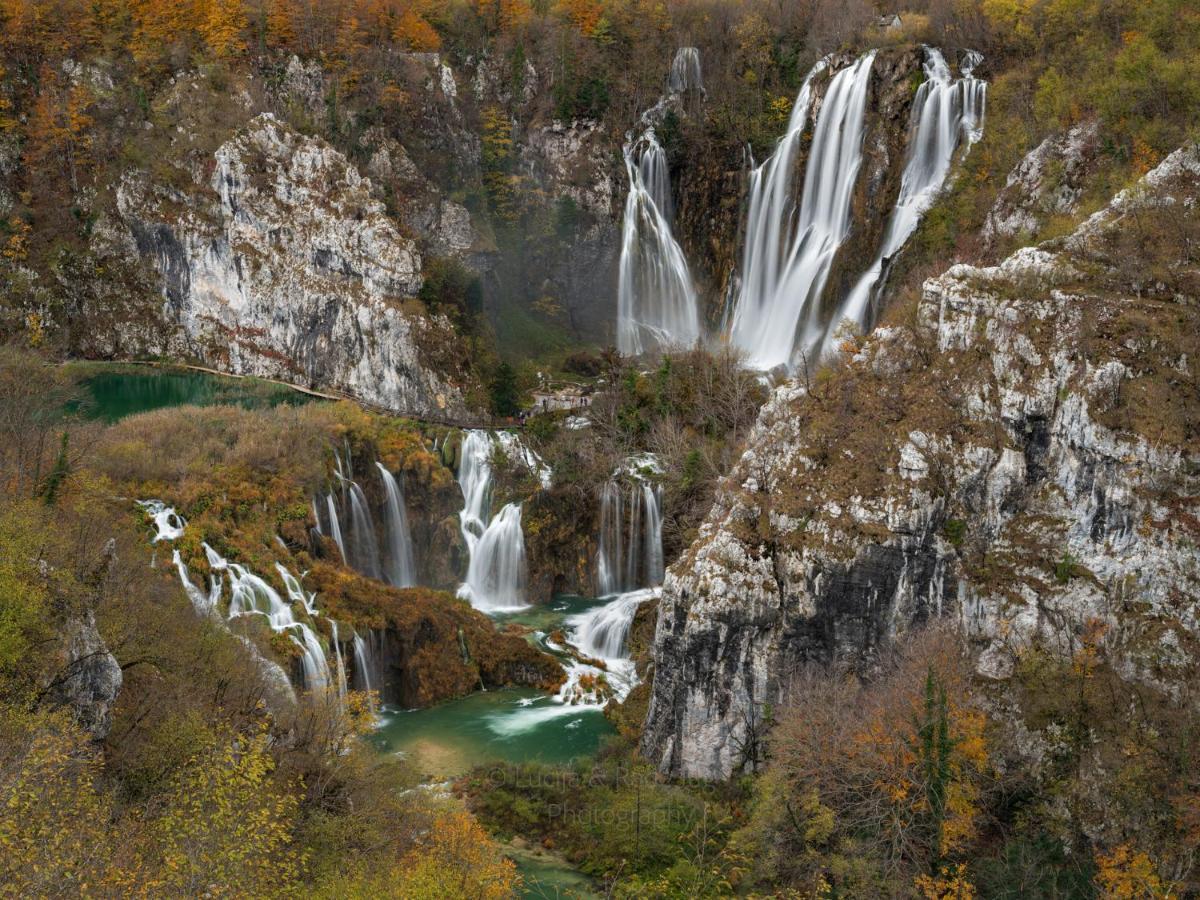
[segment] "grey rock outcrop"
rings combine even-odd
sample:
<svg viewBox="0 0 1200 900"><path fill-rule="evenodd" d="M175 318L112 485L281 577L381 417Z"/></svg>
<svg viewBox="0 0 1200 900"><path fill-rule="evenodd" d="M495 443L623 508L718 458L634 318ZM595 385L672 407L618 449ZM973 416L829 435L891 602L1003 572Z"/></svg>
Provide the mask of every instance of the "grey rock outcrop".
<svg viewBox="0 0 1200 900"><path fill-rule="evenodd" d="M50 691L54 699L70 709L77 723L96 740L102 740L108 735L112 724L112 712L123 682L122 670L100 635L91 610L67 621L62 640L63 664Z"/></svg>
<svg viewBox="0 0 1200 900"><path fill-rule="evenodd" d="M998 196L985 221L982 234L986 243L993 245L1001 239L1036 233L1051 216L1075 213L1085 188L1086 180L1100 148L1100 133L1098 122L1090 121L1075 125L1065 133L1047 138L1025 156L1008 177L1004 188Z"/></svg>
<svg viewBox="0 0 1200 900"><path fill-rule="evenodd" d="M126 326L121 343L193 358L226 371L287 380L338 391L393 411L421 415L451 414L461 409L461 355L448 320L405 309L404 301L422 287L421 255L414 241L401 234L356 168L324 141L302 136L266 112L217 149L209 173L196 173L196 189L181 190L127 175L117 192L121 228L110 228L113 239L148 259L162 276L163 320L175 329L164 337L158 323Z"/></svg>
<svg viewBox="0 0 1200 900"><path fill-rule="evenodd" d="M1067 239L1019 251L997 267L958 266L926 282L912 324L881 327L830 379L782 385L764 408L743 458L722 486L698 540L668 572L655 633L654 685L641 749L668 775L723 778L750 764L767 707L786 700L789 677L807 663L868 665L878 649L934 616L955 619L974 646L980 678L1005 679L1030 645L1070 654L1086 629L1100 627L1111 656L1122 661L1122 674L1170 689L1200 635L1200 561L1196 435L1200 404L1196 373L1200 272L1184 246L1172 251L1172 235L1199 233L1200 151L1193 147L1173 154L1136 191L1126 192ZM1159 253L1148 272L1170 272L1170 282L1151 280L1138 268L1139 252ZM1169 226L1146 238L1135 233L1157 222Z"/></svg>

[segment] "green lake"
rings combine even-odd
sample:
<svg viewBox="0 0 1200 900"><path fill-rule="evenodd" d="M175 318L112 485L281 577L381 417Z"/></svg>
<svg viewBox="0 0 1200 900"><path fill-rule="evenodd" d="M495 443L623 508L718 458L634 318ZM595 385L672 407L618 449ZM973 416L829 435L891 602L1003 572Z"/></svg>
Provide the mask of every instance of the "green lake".
<svg viewBox="0 0 1200 900"><path fill-rule="evenodd" d="M72 410L87 418L111 424L127 416L163 408L185 405L205 406L231 404L253 409L285 404L294 405L312 401L314 397L288 387L259 379L230 377L183 369L141 370L132 366L105 366L93 364L79 364L71 367L84 391L82 400L72 404Z"/></svg>
<svg viewBox="0 0 1200 900"><path fill-rule="evenodd" d="M492 762L518 762L534 760L550 763L566 763L576 758L594 755L614 729L598 706L568 706L541 692L532 689L512 688L476 693L426 709L408 711L385 709L373 739L382 751L403 753L414 761L418 771L435 779L458 776L472 768ZM559 597L550 605L497 616L497 623L517 622L544 633L559 628L566 616L606 602L590 598Z"/></svg>

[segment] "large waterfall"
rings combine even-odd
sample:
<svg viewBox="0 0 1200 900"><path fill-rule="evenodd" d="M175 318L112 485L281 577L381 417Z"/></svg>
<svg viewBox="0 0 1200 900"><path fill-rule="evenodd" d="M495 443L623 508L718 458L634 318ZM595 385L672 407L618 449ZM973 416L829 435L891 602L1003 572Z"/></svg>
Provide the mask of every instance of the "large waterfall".
<svg viewBox="0 0 1200 900"><path fill-rule="evenodd" d="M598 594L604 596L661 584L664 572L662 545L661 489L646 482L633 482L624 486L614 478L603 485L600 494L600 527L596 565Z"/></svg>
<svg viewBox="0 0 1200 900"><path fill-rule="evenodd" d="M843 304L836 321L850 320L860 328L867 325L873 311L871 307L886 264L914 232L921 218L943 188L958 149L965 143L969 146L980 138L986 102L986 82L974 77L972 71L979 59L978 54L968 55L962 67L963 77L955 81L941 52L935 48L925 47L924 80L914 100L909 133L907 160L896 205L887 224L881 247L872 265L861 278Z"/></svg>
<svg viewBox="0 0 1200 900"><path fill-rule="evenodd" d="M752 174L750 210L742 268L742 285L732 321L730 340L745 352L748 366L765 370L794 363L798 354L818 346L833 323L821 311L819 302L831 264L850 229L850 202L860 165L867 93L875 53L871 52L833 76L816 121L799 207L793 216L793 164L808 117L813 78L828 66L822 61L807 77L794 107L788 132L773 156Z"/></svg>
<svg viewBox="0 0 1200 900"><path fill-rule="evenodd" d="M655 133L655 124L660 121L671 103L691 91L703 93L698 50L693 47L680 48L673 61L665 96L641 117L641 130L636 139L631 132L624 148L625 166L630 185L624 212L618 288L617 344L620 352L633 355L674 346L692 346L701 336L698 301L685 257L672 231L673 209L668 158Z"/></svg>
<svg viewBox="0 0 1200 900"><path fill-rule="evenodd" d="M469 553L468 573L457 594L479 610L493 612L523 608L527 603L525 595L526 577L525 551L520 504L509 503L494 517L490 518L492 476L491 457L498 442L511 452L520 445L513 439L502 440L483 430L465 431L460 448L459 481L465 503L460 514L460 528ZM523 457L528 465L532 455L521 446ZM548 474L541 471L542 484L547 484Z"/></svg>
<svg viewBox="0 0 1200 900"><path fill-rule="evenodd" d="M822 300L832 263L851 230L851 200L861 164L866 103L875 53L871 51L833 75L818 113L808 153L802 192L797 203L794 173L809 122L815 78L829 69L829 58L819 61L807 75L794 105L788 129L772 156L751 172L749 209L740 281L730 326L730 340L745 352L749 367L765 370L816 363L833 348L835 336L845 321L861 329L871 324L874 299L892 257L904 245L946 181L958 148L980 138L987 86L971 74L981 58L972 52L963 59L961 79L954 79L940 51L925 48L924 80L915 97L908 135L908 151L899 195L872 262L845 297Z"/></svg>

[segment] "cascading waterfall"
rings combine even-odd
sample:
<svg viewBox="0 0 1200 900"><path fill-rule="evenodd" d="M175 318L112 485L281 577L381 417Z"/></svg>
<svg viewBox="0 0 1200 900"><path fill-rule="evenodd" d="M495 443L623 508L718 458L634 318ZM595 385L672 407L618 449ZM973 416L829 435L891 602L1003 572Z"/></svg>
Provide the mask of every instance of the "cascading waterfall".
<svg viewBox="0 0 1200 900"><path fill-rule="evenodd" d="M459 484L464 496L464 505L460 515L460 528L468 548L469 560L467 576L457 595L467 600L477 609L488 613L525 608L526 563L520 504L509 503L489 521L492 472L490 458L497 439L481 429L464 432L460 450ZM510 453L517 445L510 441L503 443ZM544 485L550 475L540 472ZM528 450L521 455L529 465ZM545 467L537 460L538 471Z"/></svg>
<svg viewBox="0 0 1200 900"><path fill-rule="evenodd" d="M866 99L875 54L873 50L833 76L816 122L799 207L795 210L792 189L793 165L808 118L814 77L829 66L824 59L807 75L793 109L788 132L770 159L752 173L750 207L742 269L742 283L731 324L730 340L745 352L748 366L764 370L791 365L802 352L806 354L823 342L827 331L836 326L822 312L819 301L834 257L850 231L850 200L861 163Z"/></svg>
<svg viewBox="0 0 1200 900"><path fill-rule="evenodd" d="M653 128L649 126L637 141L628 142L624 150L625 165L630 184L624 213L618 287L618 347L623 354L635 355L676 345L691 346L700 336L698 304L690 273L682 250L672 234L671 222L672 210L669 169L666 153L659 144Z"/></svg>
<svg viewBox="0 0 1200 900"><path fill-rule="evenodd" d="M330 669L323 645L313 629L306 623L296 619L290 605L286 603L269 583L239 564L229 562L217 554L205 543L204 548L214 571L224 571L228 573L231 592L228 614L229 619L257 614L265 617L272 630L278 633L287 633L289 637L301 650L301 661L305 687L310 690L328 688L330 681ZM310 600L305 603L306 610L312 604Z"/></svg>
<svg viewBox="0 0 1200 900"><path fill-rule="evenodd" d="M986 83L971 74L982 58L973 52L966 56L962 67L963 77L954 80L941 51L926 46L924 66L925 80L918 89L914 102L909 133L907 160L896 205L888 221L878 256L846 299L835 321L849 320L859 327L865 327L873 312L872 305L886 264L914 232L921 218L943 188L958 149L964 144L968 147L981 137L986 100Z"/></svg>
<svg viewBox="0 0 1200 900"><path fill-rule="evenodd" d="M655 589L643 589L622 594L612 601L604 605L567 618L565 625L572 642L580 651L589 656L607 661L625 659L627 638L638 606L644 601L658 595Z"/></svg>
<svg viewBox="0 0 1200 900"><path fill-rule="evenodd" d="M600 510L600 528L596 566L598 594L604 596L661 584L664 573L662 540L661 488L646 482L629 484L626 494L616 479L607 482L601 487Z"/></svg>
<svg viewBox="0 0 1200 900"><path fill-rule="evenodd" d="M470 601L475 608L489 613L525 608L526 564L520 504L509 503L492 520L472 550L466 580L459 590L458 595Z"/></svg>
<svg viewBox="0 0 1200 900"><path fill-rule="evenodd" d="M386 518L385 527L388 540L385 573L388 582L397 587L413 586L416 582L416 576L410 531L402 491L395 477L382 463L376 462L385 488L386 500Z"/></svg>
<svg viewBox="0 0 1200 900"><path fill-rule="evenodd" d="M686 93L704 94L699 52L695 47L682 47L675 54L668 78L667 93L641 117L641 130L636 139L630 131L623 152L630 187L624 211L619 269L617 339L618 349L629 356L675 346L693 346L701 335L698 300L685 256L672 231L673 211L668 157L659 142L654 127L671 104L678 105Z"/></svg>

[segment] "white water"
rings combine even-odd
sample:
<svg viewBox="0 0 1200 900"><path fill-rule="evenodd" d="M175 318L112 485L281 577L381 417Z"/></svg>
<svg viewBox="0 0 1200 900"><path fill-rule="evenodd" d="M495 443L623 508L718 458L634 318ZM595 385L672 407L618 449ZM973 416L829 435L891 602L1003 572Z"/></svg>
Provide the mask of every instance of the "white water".
<svg viewBox="0 0 1200 900"><path fill-rule="evenodd" d="M187 522L175 512L174 507L169 507L159 500L153 500L137 501L137 505L141 507L150 517L156 528L156 534L151 543L165 540L172 541L182 536Z"/></svg>
<svg viewBox="0 0 1200 900"><path fill-rule="evenodd" d="M487 612L503 612L526 608L526 565L520 504L509 503L491 521L472 549L466 580L459 588L458 595L467 600L477 609Z"/></svg>
<svg viewBox="0 0 1200 900"><path fill-rule="evenodd" d="M511 611L528 606L525 598L526 570L520 504L508 504L494 517L489 519L492 471L491 456L496 442L501 441L510 455L517 448L524 449L514 437L506 441L479 429L464 432L461 444L458 480L464 497L464 506L460 513L460 530L467 545L469 560L466 578L457 595L467 600L477 609L487 612ZM534 454L535 469L542 465ZM543 484L550 478L547 469ZM528 465L531 459L522 455Z"/></svg>
<svg viewBox="0 0 1200 900"><path fill-rule="evenodd" d="M343 561L346 565L350 564L339 522L336 504L332 492L326 496L328 514L330 522L330 535L334 541L338 548ZM318 528L320 527L318 518Z"/></svg>
<svg viewBox="0 0 1200 900"><path fill-rule="evenodd" d="M410 531L402 491L396 479L382 463L376 462L385 488L386 499L386 515L385 528L388 541L385 570L385 574L389 583L397 587L407 587L417 583Z"/></svg>
<svg viewBox="0 0 1200 900"><path fill-rule="evenodd" d="M800 356L811 353L837 325L821 312L819 301L834 257L850 231L850 200L861 163L865 105L874 56L873 50L833 76L816 121L799 208L794 208L793 169L811 106L813 78L829 67L825 59L818 63L806 78L795 103L788 130L773 155L752 173L750 205L742 267L742 282L732 320L730 340L745 352L749 367L764 370L793 365Z"/></svg>
<svg viewBox="0 0 1200 900"><path fill-rule="evenodd" d="M879 254L845 301L836 317L837 322L848 320L860 328L866 327L873 311L871 307L886 263L907 241L944 186L956 154L961 146L969 146L981 137L986 98L986 83L970 74L981 59L977 54L965 58L962 78L954 80L941 52L926 46L924 68L926 79L919 88L914 101L909 133L908 156L896 205L887 224ZM827 336L824 350L830 350Z"/></svg>
<svg viewBox="0 0 1200 900"><path fill-rule="evenodd" d="M619 481L611 480L601 487L600 510L600 528L596 566L598 594L604 596L662 584L664 573L662 537L661 488L641 480L630 483L624 491Z"/></svg>
<svg viewBox="0 0 1200 900"><path fill-rule="evenodd" d="M344 702L348 689L346 670L342 654L337 621L331 619L331 641L335 652L336 662L336 680L339 699Z"/></svg>
<svg viewBox="0 0 1200 900"><path fill-rule="evenodd" d="M212 569L216 571L228 571L231 593L227 618L255 615L263 615L274 632L288 634L290 640L300 648L305 687L310 690L328 688L330 681L330 669L324 649L314 630L306 623L295 618L291 606L285 602L269 583L240 564L228 562L204 543ZM303 604L307 610L312 608L312 600L300 589L305 598ZM293 583L299 588L299 582L288 573Z"/></svg>
<svg viewBox="0 0 1200 900"><path fill-rule="evenodd" d="M668 92L675 94L682 94L692 90L704 92L699 50L694 47L680 47L674 56L668 80Z"/></svg>
<svg viewBox="0 0 1200 900"><path fill-rule="evenodd" d="M622 354L636 355L673 346L692 346L700 337L698 303L685 257L671 230L672 207L669 167L665 151L659 144L653 128L648 126L638 140L629 140L624 149L625 166L630 183L624 214L619 268L617 342Z"/></svg>
<svg viewBox="0 0 1200 900"><path fill-rule="evenodd" d="M588 656L606 661L627 659L626 646L629 631L638 606L644 601L658 595L657 589L647 588L618 595L611 602L567 618L565 624L571 643Z"/></svg>
<svg viewBox="0 0 1200 900"><path fill-rule="evenodd" d="M357 482L349 481L348 488L351 516L350 543L352 559L350 561L351 566L362 574L378 580L382 580L379 556L378 541L368 509L365 495Z"/></svg>

